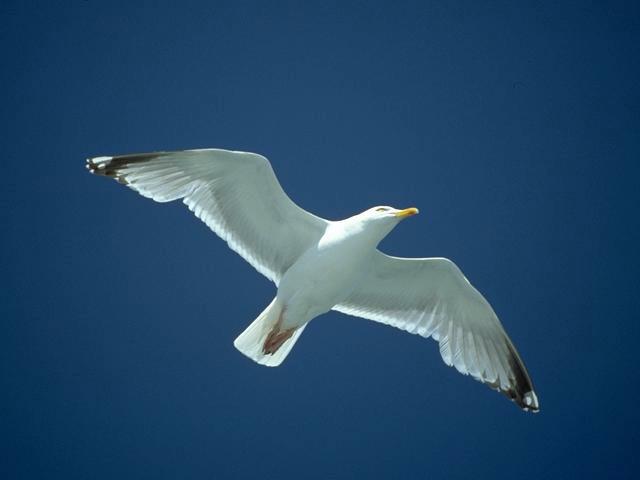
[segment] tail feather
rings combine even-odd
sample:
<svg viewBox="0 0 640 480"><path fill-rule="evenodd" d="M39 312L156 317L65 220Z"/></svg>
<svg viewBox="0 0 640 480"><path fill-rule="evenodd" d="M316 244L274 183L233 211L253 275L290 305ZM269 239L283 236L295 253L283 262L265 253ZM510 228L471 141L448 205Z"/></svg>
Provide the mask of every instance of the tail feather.
<svg viewBox="0 0 640 480"><path fill-rule="evenodd" d="M306 325L299 327L275 352L268 354L264 353L264 347L267 337L278 321L282 310L281 305L274 299L268 307L234 340L234 345L241 353L262 365L273 367L280 365L287 356L303 331Z"/></svg>

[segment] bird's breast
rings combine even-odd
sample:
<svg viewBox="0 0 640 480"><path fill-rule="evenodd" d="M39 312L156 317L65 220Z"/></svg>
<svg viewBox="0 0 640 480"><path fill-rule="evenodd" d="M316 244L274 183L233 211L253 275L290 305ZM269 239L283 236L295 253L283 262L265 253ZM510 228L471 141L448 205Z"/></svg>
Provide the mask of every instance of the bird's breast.
<svg viewBox="0 0 640 480"><path fill-rule="evenodd" d="M308 317L300 320L305 322L316 316L326 312L349 296L357 284L367 273L371 262L367 261L375 250L371 249L356 248L348 243L338 244L321 247L317 246L308 250L289 269L282 278L278 288L278 297L288 309L293 316Z"/></svg>

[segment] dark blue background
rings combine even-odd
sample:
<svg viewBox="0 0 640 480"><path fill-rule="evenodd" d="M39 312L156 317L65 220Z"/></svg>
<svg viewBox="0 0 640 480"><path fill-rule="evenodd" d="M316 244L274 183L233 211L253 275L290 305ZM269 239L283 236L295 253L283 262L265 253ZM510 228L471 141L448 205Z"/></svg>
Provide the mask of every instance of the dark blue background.
<svg viewBox="0 0 640 480"><path fill-rule="evenodd" d="M2 172L2 244L0 421L2 478L290 478L631 478L638 468L638 289L640 114L640 15L637 2L318 2L147 2L4 2L0 8ZM253 364L234 349L231 342L273 298L276 289L178 204L159 205L83 170L85 156L217 146L268 155L287 193L304 208L330 219L342 218L376 204L420 207L422 214L402 224L382 245L387 252L407 256L445 256L454 260L492 303L527 363L542 402L540 415L525 414L500 395L442 365L435 342L332 312L309 327L282 368L268 369Z"/></svg>

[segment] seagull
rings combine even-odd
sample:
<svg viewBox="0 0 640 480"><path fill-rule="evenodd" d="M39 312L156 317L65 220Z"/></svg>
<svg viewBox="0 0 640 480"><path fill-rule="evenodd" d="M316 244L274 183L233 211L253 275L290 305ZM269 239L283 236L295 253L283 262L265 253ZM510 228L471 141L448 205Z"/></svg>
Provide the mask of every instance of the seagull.
<svg viewBox="0 0 640 480"><path fill-rule="evenodd" d="M377 206L343 220L330 221L309 213L294 203L282 189L268 160L259 154L219 149L200 149L88 158L86 166L91 173L112 178L158 203L181 199L192 212L258 271L276 284L277 294L268 306L234 341L234 347L258 364L273 367L281 364L311 320L332 310L386 324L438 342L440 354L445 364L503 393L525 411L538 412L539 403L526 367L490 304L469 282L457 266L447 258L403 258L386 255L377 249L378 244L403 220L419 213L417 208L398 209L388 206Z"/></svg>

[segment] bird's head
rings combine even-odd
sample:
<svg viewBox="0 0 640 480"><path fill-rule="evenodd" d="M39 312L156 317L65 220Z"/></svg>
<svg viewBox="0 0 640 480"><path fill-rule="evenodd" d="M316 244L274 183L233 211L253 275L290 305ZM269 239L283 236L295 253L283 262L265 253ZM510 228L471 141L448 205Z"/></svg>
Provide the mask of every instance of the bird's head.
<svg viewBox="0 0 640 480"><path fill-rule="evenodd" d="M403 209L398 209L388 206L376 206L364 211L361 215L369 221L379 223L390 223L397 224L400 220L419 213L418 209L414 207Z"/></svg>
<svg viewBox="0 0 640 480"><path fill-rule="evenodd" d="M403 209L399 209L388 206L377 206L369 209L354 217L362 227L366 231L370 232L379 241L387 235L401 220L419 213L418 209L414 207Z"/></svg>

